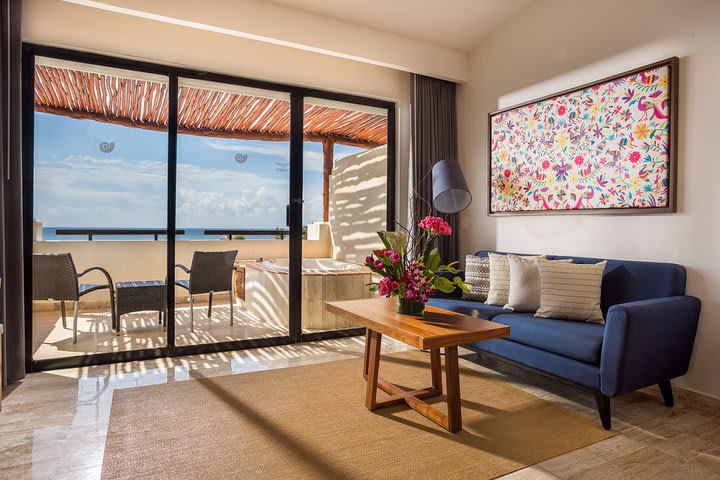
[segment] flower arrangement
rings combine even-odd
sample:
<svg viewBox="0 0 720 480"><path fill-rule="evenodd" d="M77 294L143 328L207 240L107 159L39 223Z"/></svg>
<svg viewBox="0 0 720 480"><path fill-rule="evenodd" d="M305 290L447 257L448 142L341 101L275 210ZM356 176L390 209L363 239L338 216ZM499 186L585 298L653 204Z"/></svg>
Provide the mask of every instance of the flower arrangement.
<svg viewBox="0 0 720 480"><path fill-rule="evenodd" d="M428 216L418 223L419 235L408 250L407 234L400 232L379 231L378 234L385 248L373 251L365 260L365 265L375 273L383 277L380 281L368 284L371 290L382 296L396 298L398 312L420 315L424 312L424 305L437 290L448 293L457 288L467 291L468 287L458 275L451 279L441 274L446 271L451 275L457 274L458 270L454 267L458 262L441 266L441 256L435 245L436 239L440 236L452 234L452 229L446 221L439 217Z"/></svg>

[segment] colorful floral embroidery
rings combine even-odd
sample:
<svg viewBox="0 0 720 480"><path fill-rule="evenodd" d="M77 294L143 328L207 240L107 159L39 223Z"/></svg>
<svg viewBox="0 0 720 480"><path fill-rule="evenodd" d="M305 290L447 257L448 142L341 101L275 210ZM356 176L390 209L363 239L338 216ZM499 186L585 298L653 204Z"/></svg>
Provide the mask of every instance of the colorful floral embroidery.
<svg viewBox="0 0 720 480"><path fill-rule="evenodd" d="M669 187L669 67L665 66L495 115L491 120L491 211L496 212L542 210L647 207L664 207L668 205Z"/></svg>

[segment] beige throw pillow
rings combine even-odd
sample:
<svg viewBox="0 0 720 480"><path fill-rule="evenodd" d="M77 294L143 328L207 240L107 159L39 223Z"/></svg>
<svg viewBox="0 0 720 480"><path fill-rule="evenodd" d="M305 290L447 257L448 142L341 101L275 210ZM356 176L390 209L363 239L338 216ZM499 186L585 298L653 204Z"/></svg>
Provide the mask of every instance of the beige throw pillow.
<svg viewBox="0 0 720 480"><path fill-rule="evenodd" d="M510 269L507 255L497 254L489 252L490 274L490 284L486 303L490 305L497 305L504 306L508 303L508 299L510 287ZM525 256L526 259L535 259L540 257L534 256Z"/></svg>
<svg viewBox="0 0 720 480"><path fill-rule="evenodd" d="M508 254L508 259L510 274L510 283L508 297L508 302L504 308L518 312L535 312L540 308L541 282L538 266L538 259L543 257L525 257L512 254ZM553 262L561 262L570 263L571 259L555 260Z"/></svg>
<svg viewBox="0 0 720 480"><path fill-rule="evenodd" d="M463 292L462 299L478 300L483 302L487 299L490 281L489 259L486 257L479 257L475 255L467 255L465 269L465 281L469 288L469 292Z"/></svg>
<svg viewBox="0 0 720 480"><path fill-rule="evenodd" d="M581 264L553 262L543 259L537 261L541 283L540 307L534 315L539 317L578 320L603 324L604 320L600 306L601 298L601 287L604 270L607 262L603 261L596 264Z"/></svg>

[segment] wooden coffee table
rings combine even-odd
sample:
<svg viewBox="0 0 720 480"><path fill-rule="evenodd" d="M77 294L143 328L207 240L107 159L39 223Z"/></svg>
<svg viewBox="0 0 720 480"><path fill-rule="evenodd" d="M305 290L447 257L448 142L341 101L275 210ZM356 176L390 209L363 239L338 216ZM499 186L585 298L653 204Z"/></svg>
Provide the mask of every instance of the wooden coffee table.
<svg viewBox="0 0 720 480"><path fill-rule="evenodd" d="M366 327L366 338L363 374L367 381L365 406L370 410L403 403L453 433L462 430L458 356L458 345L505 337L510 334L510 327L494 322L430 306L426 306L424 318L396 313L394 299L380 298L330 302L326 302L326 310ZM381 340L383 334L417 348L430 351L430 364L432 387L410 390L406 390L378 376ZM440 348L444 348L447 392L448 414L443 413L421 399L442 395L442 381ZM378 388L389 394L389 398L378 401L376 397Z"/></svg>

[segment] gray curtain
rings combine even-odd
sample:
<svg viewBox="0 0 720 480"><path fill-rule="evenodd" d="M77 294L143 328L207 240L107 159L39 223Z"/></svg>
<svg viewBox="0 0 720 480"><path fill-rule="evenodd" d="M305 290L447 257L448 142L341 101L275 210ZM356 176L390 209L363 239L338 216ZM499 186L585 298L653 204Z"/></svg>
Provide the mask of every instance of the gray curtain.
<svg viewBox="0 0 720 480"><path fill-rule="evenodd" d="M25 377L25 360L23 264L21 191L21 39L20 31L21 19L21 0L2 0L0 15L2 43L2 70L0 74L0 131L0 226L2 230L0 237L0 274L2 281L0 292L0 322L4 324L3 347L3 383L12 383Z"/></svg>
<svg viewBox="0 0 720 480"><path fill-rule="evenodd" d="M432 206L432 179L430 173L433 165L440 160L458 161L456 97L456 83L415 74L413 74L411 92L411 148L412 186L410 211L412 226L427 215L437 215L443 217L453 229L453 235L438 238L438 245L444 264L458 260L458 215L439 214Z"/></svg>

